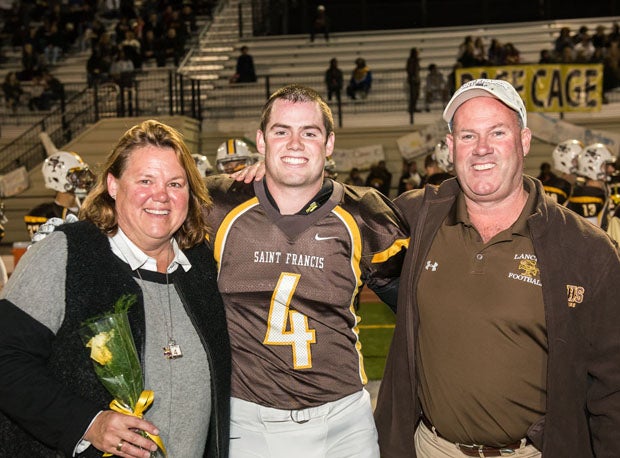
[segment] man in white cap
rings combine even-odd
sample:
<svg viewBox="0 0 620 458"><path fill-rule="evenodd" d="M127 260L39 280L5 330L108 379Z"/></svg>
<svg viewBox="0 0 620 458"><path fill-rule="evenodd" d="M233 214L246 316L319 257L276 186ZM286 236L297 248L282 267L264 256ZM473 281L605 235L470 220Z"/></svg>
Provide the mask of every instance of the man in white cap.
<svg viewBox="0 0 620 458"><path fill-rule="evenodd" d="M463 85L450 100L443 114L451 132L445 137L457 177L435 186L402 194L395 201L410 225L413 249L407 251L400 282L396 326L375 413L382 458L403 457L485 457L500 456L562 458L620 457L620 316L620 262L617 249L603 232L546 196L541 183L521 172L532 141L524 105L517 91L506 81L479 79Z"/></svg>

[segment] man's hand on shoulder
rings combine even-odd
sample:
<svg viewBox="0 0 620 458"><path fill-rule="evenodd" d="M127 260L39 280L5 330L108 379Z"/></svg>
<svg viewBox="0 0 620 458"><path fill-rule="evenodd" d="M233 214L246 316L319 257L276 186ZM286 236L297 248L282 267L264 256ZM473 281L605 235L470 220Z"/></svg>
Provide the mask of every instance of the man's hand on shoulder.
<svg viewBox="0 0 620 458"><path fill-rule="evenodd" d="M241 170L231 174L229 176L237 181L242 181L246 183L250 183L253 181L261 181L265 174L265 168L264 161L259 161L248 166Z"/></svg>

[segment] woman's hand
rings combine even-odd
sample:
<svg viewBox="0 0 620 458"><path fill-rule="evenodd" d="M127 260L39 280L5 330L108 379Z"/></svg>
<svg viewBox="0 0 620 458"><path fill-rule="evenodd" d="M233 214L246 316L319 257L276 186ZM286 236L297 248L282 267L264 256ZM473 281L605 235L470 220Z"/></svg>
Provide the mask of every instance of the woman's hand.
<svg viewBox="0 0 620 458"><path fill-rule="evenodd" d="M110 410L107 410L100 413L95 419L84 436L84 439L88 441L96 448L102 451L123 457L144 458L150 458L150 453L157 450L157 445L152 441L146 437L142 436L138 431L145 431L154 435L158 435L159 431L153 424L145 420L135 417L115 412Z"/></svg>

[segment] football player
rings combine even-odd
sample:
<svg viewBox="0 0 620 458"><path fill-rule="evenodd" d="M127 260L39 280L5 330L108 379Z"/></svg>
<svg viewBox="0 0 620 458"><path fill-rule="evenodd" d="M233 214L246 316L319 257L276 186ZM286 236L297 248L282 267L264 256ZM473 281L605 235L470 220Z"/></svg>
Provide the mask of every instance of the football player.
<svg viewBox="0 0 620 458"><path fill-rule="evenodd" d="M577 158L582 151L584 146L581 141L574 139L570 139L559 143L553 150L552 155L553 168L558 174L553 174L543 185L545 193L561 205L566 205L571 194L573 184L576 179L575 175L577 168Z"/></svg>
<svg viewBox="0 0 620 458"><path fill-rule="evenodd" d="M205 155L197 154L192 154L197 167L199 170L202 177L210 175L213 171L213 167L208 159Z"/></svg>
<svg viewBox="0 0 620 458"><path fill-rule="evenodd" d="M210 235L219 271L218 285L225 303L233 356L230 455L268 458L353 456L379 458L379 451L369 393L363 388L367 381L362 356L355 302L362 287L366 284L388 303L395 304L395 293L405 248L409 241L406 228L390 200L375 189L348 186L325 177L325 161L333 153L335 137L331 110L315 90L291 84L275 92L263 109L256 142L259 153L265 156L263 180L245 183L220 174L206 179L215 206L209 216L212 228Z"/></svg>
<svg viewBox="0 0 620 458"><path fill-rule="evenodd" d="M54 217L66 220L69 214L77 215L81 201L92 187L95 181L95 176L88 166L76 152L57 151L46 158L42 165L42 171L46 188L56 191L54 202L45 202L33 208L23 217L31 240L42 224Z"/></svg>
<svg viewBox="0 0 620 458"><path fill-rule="evenodd" d="M227 141L222 143L218 148L216 156L216 167L219 172L228 174L236 172L256 162L257 156L250 151L248 146L243 140L235 139L228 139Z"/></svg>
<svg viewBox="0 0 620 458"><path fill-rule="evenodd" d="M427 155L424 162L425 174L426 174L422 181L422 186L428 184L439 185L444 181L455 176L451 173L453 170L453 165L449 159L449 150L447 145L444 141L440 141L434 148L433 152Z"/></svg>
<svg viewBox="0 0 620 458"><path fill-rule="evenodd" d="M606 229L606 208L608 195L606 182L607 180L607 165L614 162L615 158L604 144L600 143L594 143L584 148L577 158L577 175L583 180L578 180L577 185L573 187L572 193L568 200L567 207L581 215L596 225Z"/></svg>

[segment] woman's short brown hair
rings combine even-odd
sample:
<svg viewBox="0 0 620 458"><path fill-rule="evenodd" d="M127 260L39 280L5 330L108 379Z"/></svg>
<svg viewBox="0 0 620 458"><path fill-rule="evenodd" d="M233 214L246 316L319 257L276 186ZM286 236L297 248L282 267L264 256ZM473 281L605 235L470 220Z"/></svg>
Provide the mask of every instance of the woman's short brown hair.
<svg viewBox="0 0 620 458"><path fill-rule="evenodd" d="M174 235L181 249L187 249L204 241L208 227L206 219L207 210L211 208L212 202L195 162L180 133L174 128L155 120L148 120L136 125L126 131L108 156L102 170L98 176L96 184L84 201L79 213L80 219L91 221L103 232L107 234L115 234L118 228L118 223L114 198L110 196L107 184L107 177L109 173L118 180L126 169L129 158L134 150L148 146L152 146L173 149L181 165L186 172L189 186L189 194L188 213L183 224Z"/></svg>

